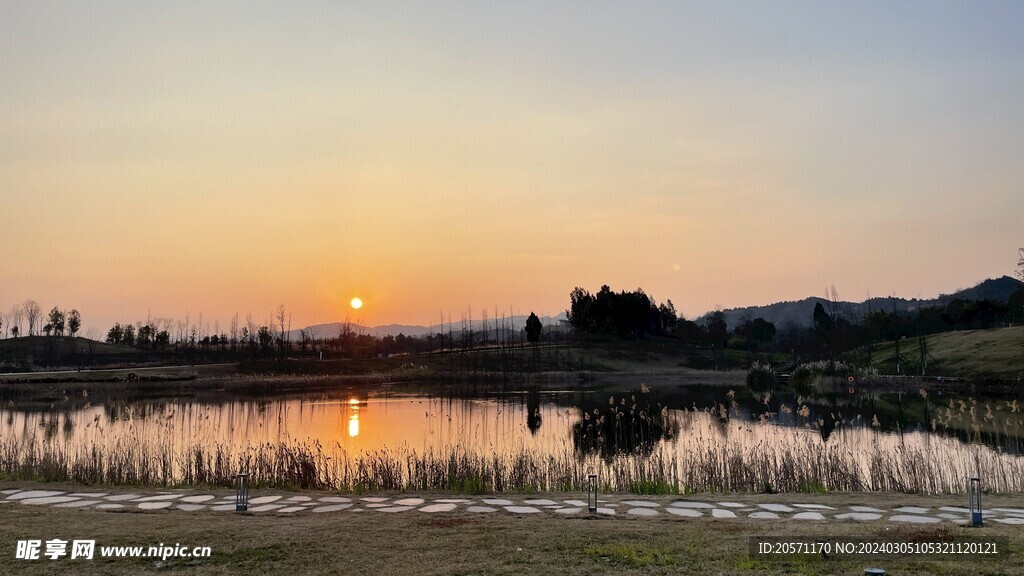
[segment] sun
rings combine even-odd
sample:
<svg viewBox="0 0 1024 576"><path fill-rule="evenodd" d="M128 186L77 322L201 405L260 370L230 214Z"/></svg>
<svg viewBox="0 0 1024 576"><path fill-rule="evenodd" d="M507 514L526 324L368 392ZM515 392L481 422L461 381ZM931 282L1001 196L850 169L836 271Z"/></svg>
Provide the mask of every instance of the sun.
<svg viewBox="0 0 1024 576"><path fill-rule="evenodd" d="M363 305L363 301L358 297L354 297L350 302L351 307L354 309L360 309Z"/></svg>

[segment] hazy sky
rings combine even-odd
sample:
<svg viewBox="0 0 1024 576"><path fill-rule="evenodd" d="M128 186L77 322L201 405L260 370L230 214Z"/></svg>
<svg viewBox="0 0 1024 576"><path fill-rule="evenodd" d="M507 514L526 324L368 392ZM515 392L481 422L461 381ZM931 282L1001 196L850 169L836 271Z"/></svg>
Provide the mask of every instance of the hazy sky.
<svg viewBox="0 0 1024 576"><path fill-rule="evenodd" d="M660 302L670 297L684 314L819 295L832 283L846 300L868 295L932 296L1013 271L1024 234L1024 6L1021 2L558 2L215 2L168 2L0 2L0 311L27 298L82 311L86 326L199 313L225 322L236 311L263 319L281 302L293 312L293 327L343 318L353 295L367 302L353 318L367 324L435 322L443 309L457 319L469 306L556 313L566 307L572 287L644 288Z"/></svg>

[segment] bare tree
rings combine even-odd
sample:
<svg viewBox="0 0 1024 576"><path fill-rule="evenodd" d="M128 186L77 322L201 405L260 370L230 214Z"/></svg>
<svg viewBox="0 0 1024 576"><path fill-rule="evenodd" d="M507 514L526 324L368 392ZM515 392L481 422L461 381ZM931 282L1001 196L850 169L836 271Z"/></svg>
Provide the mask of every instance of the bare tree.
<svg viewBox="0 0 1024 576"><path fill-rule="evenodd" d="M101 334L100 330L95 327L91 327L86 332L86 342L89 355L92 356L99 342Z"/></svg>
<svg viewBox="0 0 1024 576"><path fill-rule="evenodd" d="M239 328L239 316L237 312L233 315L230 326L230 334L231 350L233 353L237 352L237 348Z"/></svg>
<svg viewBox="0 0 1024 576"><path fill-rule="evenodd" d="M487 343L488 329L488 314L486 306L483 306L481 310L481 337L478 343L479 346L486 348Z"/></svg>
<svg viewBox="0 0 1024 576"><path fill-rule="evenodd" d="M284 358L287 334L286 331L286 320L289 318L286 312L286 308L284 304L280 304L276 311L275 318L277 321L279 328L278 341L280 358Z"/></svg>
<svg viewBox="0 0 1024 576"><path fill-rule="evenodd" d="M1019 258L1018 265L1017 276L1023 280L1024 280L1024 247L1019 249Z"/></svg>
<svg viewBox="0 0 1024 576"><path fill-rule="evenodd" d="M36 334L37 329L41 328L39 324L41 319L41 307L38 302L30 299L23 304L24 313L29 324L29 336L32 336Z"/></svg>
<svg viewBox="0 0 1024 576"><path fill-rule="evenodd" d="M18 305L13 305L9 315L9 323L12 335L17 337L20 332L24 314L22 306Z"/></svg>

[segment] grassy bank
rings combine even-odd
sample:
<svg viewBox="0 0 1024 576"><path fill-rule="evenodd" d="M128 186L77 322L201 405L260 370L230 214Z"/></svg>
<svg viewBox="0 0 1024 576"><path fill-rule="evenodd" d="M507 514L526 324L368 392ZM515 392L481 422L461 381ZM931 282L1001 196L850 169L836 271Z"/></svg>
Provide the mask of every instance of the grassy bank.
<svg viewBox="0 0 1024 576"><path fill-rule="evenodd" d="M1024 376L1024 326L983 330L968 330L942 333L926 336L927 351L931 356L928 373L933 375L991 377L1018 379ZM872 365L882 373L896 374L895 342L888 342L875 346L872 352ZM900 353L906 359L901 366L903 373L919 373L920 344L917 338L908 338L900 341ZM857 350L857 355L866 359L866 349Z"/></svg>
<svg viewBox="0 0 1024 576"><path fill-rule="evenodd" d="M655 519L526 517L459 513L436 516L413 512L400 515L363 514L249 515L171 512L123 513L13 505L4 507L5 521L0 524L0 572L7 574L143 574L164 571L201 575L254 573L303 575L346 574L430 575L435 574L632 574L725 574L729 575L802 574L809 576L832 574L861 574L866 567L877 566L899 575L1020 574L1024 569L1024 556L1014 552L997 557L840 556L827 559L815 555L780 557L757 556L749 554L750 539L781 536L810 540L875 540L889 542L967 542L1006 538L1015 551L1024 546L1024 530L995 524L979 529L946 527L905 527L882 523L839 523L659 518ZM18 561L13 558L17 539L95 539L98 546L176 544L212 547L211 558L195 561L179 559L160 564L151 559L120 559Z"/></svg>

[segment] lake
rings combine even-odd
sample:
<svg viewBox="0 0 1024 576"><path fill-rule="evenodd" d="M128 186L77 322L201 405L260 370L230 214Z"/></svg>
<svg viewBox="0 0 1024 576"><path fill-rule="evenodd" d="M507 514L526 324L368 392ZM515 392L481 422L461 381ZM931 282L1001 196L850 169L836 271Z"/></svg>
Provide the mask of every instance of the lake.
<svg viewBox="0 0 1024 576"><path fill-rule="evenodd" d="M588 474L596 473L604 489L645 493L716 490L765 491L888 490L936 493L964 491L966 477L980 475L986 488L995 491L1024 490L1020 410L1015 400L960 396L948 391L925 390L885 393L858 392L801 396L752 393L741 385L706 385L696 381L669 385L618 385L615 390L540 390L512 391L451 386L374 386L278 397L235 396L214 400L188 398L82 401L70 408L18 409L10 404L0 411L0 466L9 476L92 482L175 484L205 483L228 484L235 473L246 469L257 484L347 490L394 490L517 491L582 490Z"/></svg>

